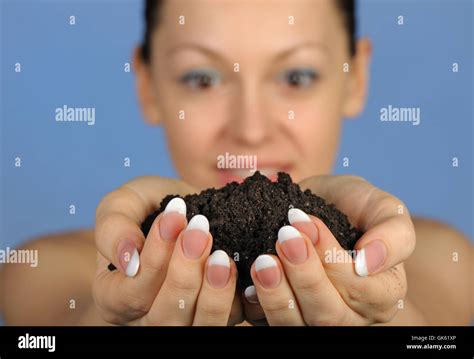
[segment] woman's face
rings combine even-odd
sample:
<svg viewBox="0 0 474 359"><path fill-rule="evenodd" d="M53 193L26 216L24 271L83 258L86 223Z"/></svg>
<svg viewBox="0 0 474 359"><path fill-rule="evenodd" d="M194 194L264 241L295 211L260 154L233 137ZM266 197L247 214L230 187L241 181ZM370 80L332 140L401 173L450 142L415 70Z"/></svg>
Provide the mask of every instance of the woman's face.
<svg viewBox="0 0 474 359"><path fill-rule="evenodd" d="M176 1L165 1L161 11L160 22L152 36L150 63L144 64L137 50L135 57L135 67L140 100L145 116L150 123L160 123L164 127L172 159L181 178L197 188L220 186L231 180L240 180L250 174L249 168L243 169L228 168L240 163L217 161L225 155L246 156L248 161L239 165L250 166L255 158L259 170L271 178L279 171L289 172L296 182L313 175L330 173L337 151L342 118L358 115L364 104L370 46L366 40L359 40L356 57L350 57L348 33L345 28L343 15L333 0L252 0L220 1L212 0Z"/></svg>

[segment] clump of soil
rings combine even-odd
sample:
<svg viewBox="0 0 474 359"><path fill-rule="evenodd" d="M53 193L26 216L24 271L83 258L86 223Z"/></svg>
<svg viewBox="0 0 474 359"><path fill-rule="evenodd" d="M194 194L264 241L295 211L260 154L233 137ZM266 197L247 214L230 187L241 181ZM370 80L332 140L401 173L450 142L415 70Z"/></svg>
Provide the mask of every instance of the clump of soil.
<svg viewBox="0 0 474 359"><path fill-rule="evenodd" d="M282 172L278 173L278 182L273 182L258 172L245 179L243 183L232 182L219 189L209 188L198 194L191 194L183 197L187 207L187 216L188 222L195 214L202 214L208 218L210 225L210 231L213 237L213 250L219 249L223 250L236 262L239 275L239 283L242 289L253 283L250 277L250 268L254 260L261 254L276 254L275 247L278 230L284 225L289 224L287 214L290 207L298 208L321 219L328 227L343 248L347 250L353 249L355 243L363 233L351 226L346 215L337 209L334 205L326 203L324 199L313 194L308 190L302 191L298 184L293 183L291 177L287 174ZM164 210L169 201L178 195L168 195L162 201L159 209L148 216L141 226L143 233L147 235L155 218Z"/></svg>

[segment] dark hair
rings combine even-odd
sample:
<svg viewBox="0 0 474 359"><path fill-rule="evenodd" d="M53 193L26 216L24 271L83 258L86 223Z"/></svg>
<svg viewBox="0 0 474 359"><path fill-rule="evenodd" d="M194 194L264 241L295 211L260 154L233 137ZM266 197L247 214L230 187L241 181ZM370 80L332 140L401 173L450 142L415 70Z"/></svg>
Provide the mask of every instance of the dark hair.
<svg viewBox="0 0 474 359"><path fill-rule="evenodd" d="M355 55L356 51L356 24L357 26L356 19L356 0L336 0L337 5L342 12L343 13L345 26L349 37L349 49L351 56Z"/></svg>
<svg viewBox="0 0 474 359"><path fill-rule="evenodd" d="M149 62L151 51L151 36L159 21L161 11L160 10L165 0L145 0L144 16L145 20L145 29L143 42L141 50L142 50L142 55L145 62ZM343 12L345 26L349 37L349 48L351 55L354 55L356 51L356 15L355 10L356 4L356 0L335 0L339 9Z"/></svg>

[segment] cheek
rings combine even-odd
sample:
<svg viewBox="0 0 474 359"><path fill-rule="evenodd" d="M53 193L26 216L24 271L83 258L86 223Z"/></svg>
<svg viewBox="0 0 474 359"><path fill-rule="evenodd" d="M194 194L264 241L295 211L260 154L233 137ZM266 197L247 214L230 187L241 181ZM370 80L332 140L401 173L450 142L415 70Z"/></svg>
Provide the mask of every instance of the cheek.
<svg viewBox="0 0 474 359"><path fill-rule="evenodd" d="M176 166L191 174L204 165L208 165L211 160L210 155L215 152L211 150L216 147L219 135L226 118L225 104L221 101L211 101L205 98L189 100L172 96L163 99L164 107L163 115L165 119L163 123L171 155Z"/></svg>
<svg viewBox="0 0 474 359"><path fill-rule="evenodd" d="M339 140L341 124L341 120L340 97L335 89L331 89L329 85L322 87L311 97L299 102L293 104L294 112L294 119L286 121L286 129L299 152L298 155L299 160L295 173L296 180L317 174L323 174L330 173L336 156Z"/></svg>
<svg viewBox="0 0 474 359"><path fill-rule="evenodd" d="M319 104L316 101L311 107L303 108L299 110L301 114L299 118L295 117L294 124L290 126L290 130L295 138L296 142L300 144L304 157L314 157L315 154L322 155L328 155L335 151L335 147L339 136L341 119L338 112L327 106L327 102Z"/></svg>
<svg viewBox="0 0 474 359"><path fill-rule="evenodd" d="M312 139L315 146L330 143L338 133L341 122L341 111L339 106L339 102L336 96L329 96L329 91L325 90L320 96L316 97L312 103L303 114L302 125L304 128L304 135Z"/></svg>

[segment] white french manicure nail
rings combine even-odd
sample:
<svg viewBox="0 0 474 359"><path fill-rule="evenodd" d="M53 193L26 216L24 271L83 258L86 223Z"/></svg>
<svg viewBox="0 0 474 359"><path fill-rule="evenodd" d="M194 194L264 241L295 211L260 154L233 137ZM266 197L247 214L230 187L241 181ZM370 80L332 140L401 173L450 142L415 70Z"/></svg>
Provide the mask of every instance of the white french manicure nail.
<svg viewBox="0 0 474 359"><path fill-rule="evenodd" d="M228 268L230 268L230 261L228 256L226 252L222 250L215 250L211 255L208 264L210 266L217 265L224 266Z"/></svg>
<svg viewBox="0 0 474 359"><path fill-rule="evenodd" d="M291 226L287 225L282 227L281 227L278 233L278 242L281 244L287 240L297 238L302 238L302 237L299 231L295 228Z"/></svg>
<svg viewBox="0 0 474 359"><path fill-rule="evenodd" d="M251 303L255 304L259 303L257 294L255 286L251 285L246 288L244 292L245 298Z"/></svg>
<svg viewBox="0 0 474 359"><path fill-rule="evenodd" d="M209 224L208 220L204 215L198 214L191 218L190 222L189 222L187 227L186 230L197 229L202 231L206 233L209 233Z"/></svg>
<svg viewBox="0 0 474 359"><path fill-rule="evenodd" d="M277 267L277 264L273 257L269 255L261 255L256 259L255 264L255 269L257 272L267 268Z"/></svg>
<svg viewBox="0 0 474 359"><path fill-rule="evenodd" d="M362 277L364 277L368 275L367 262L366 263L365 249L363 249L358 251L356 256L355 263L355 270L358 275Z"/></svg>
<svg viewBox="0 0 474 359"><path fill-rule="evenodd" d="M306 213L299 209L295 208L291 208L288 212L288 219L290 223L291 224L292 224L300 222L311 222L310 218Z"/></svg>
<svg viewBox="0 0 474 359"><path fill-rule="evenodd" d="M164 211L166 213L173 212L177 212L185 216L186 216L186 206L185 202L182 198L178 197L175 197L168 203Z"/></svg>
<svg viewBox="0 0 474 359"><path fill-rule="evenodd" d="M128 264L126 270L126 275L129 277L133 277L137 274L139 267L139 254L137 249L135 249L129 263Z"/></svg>

